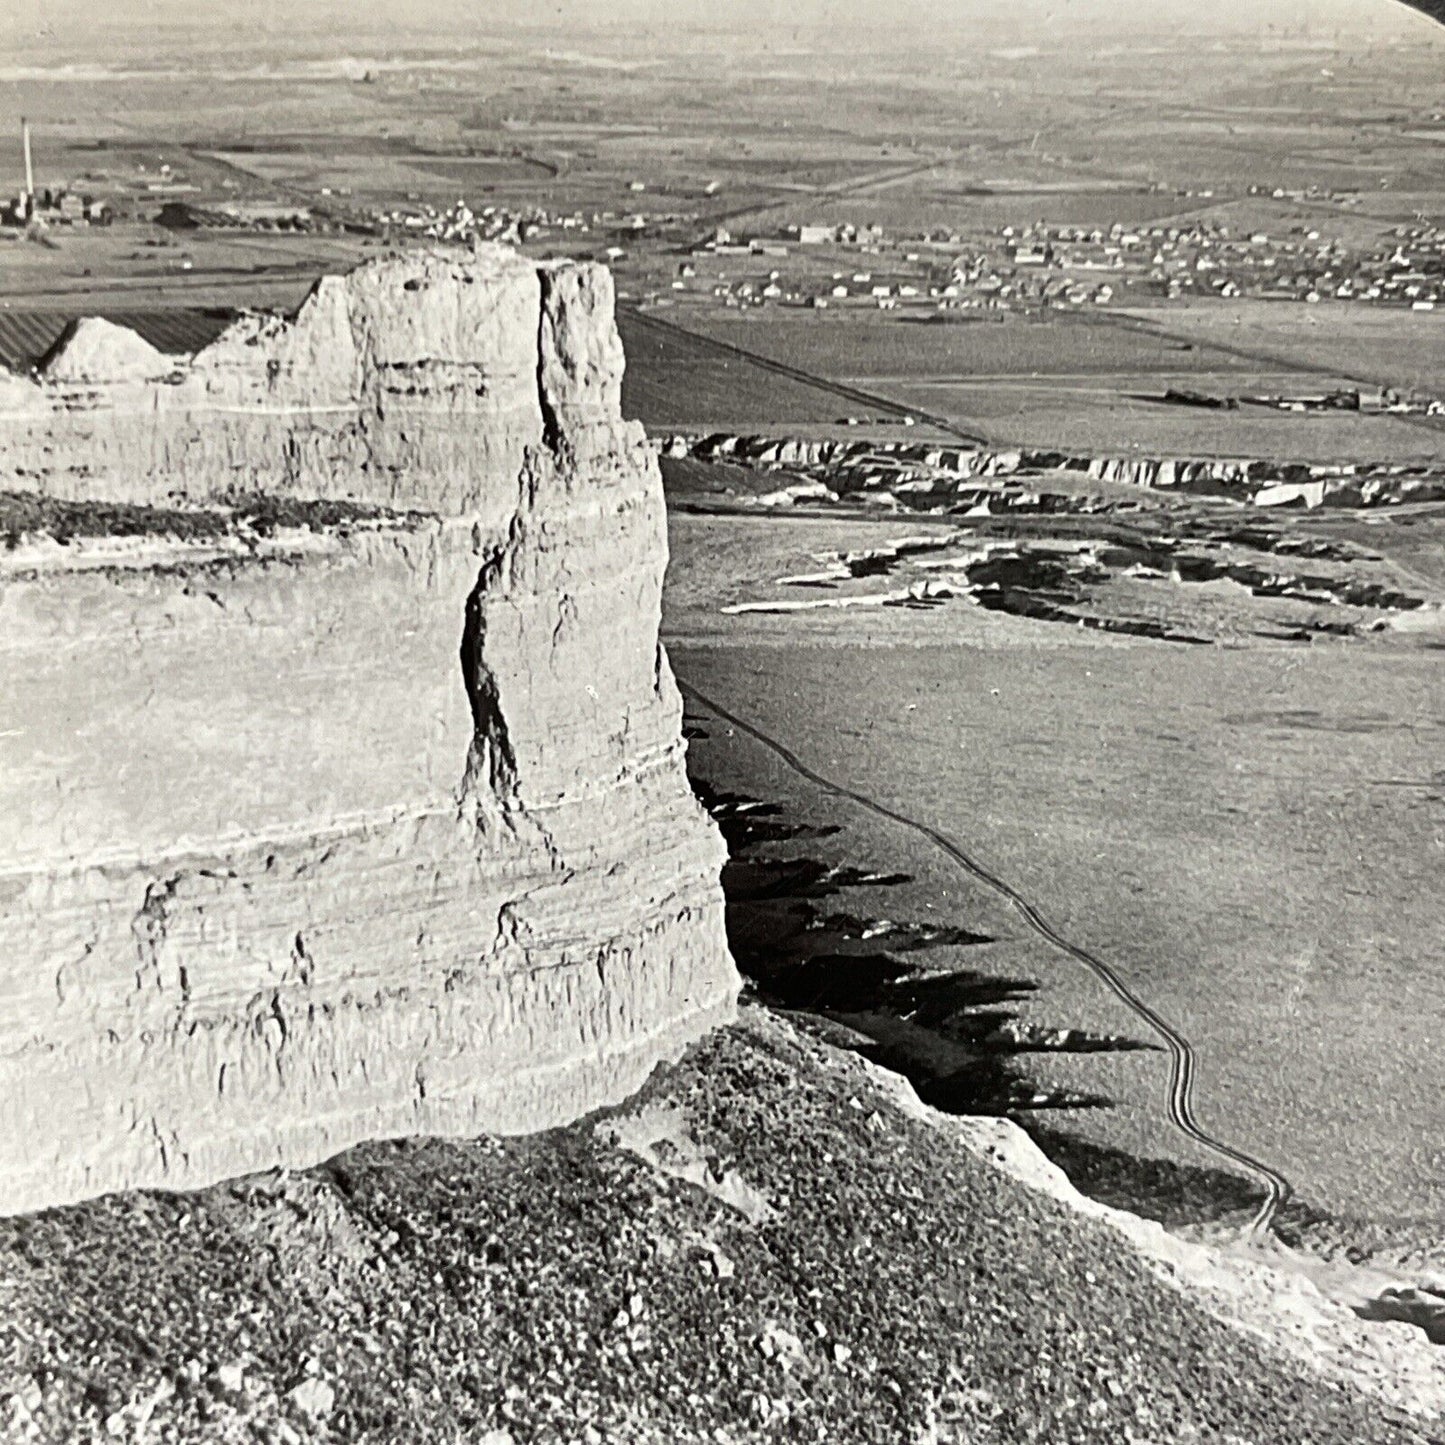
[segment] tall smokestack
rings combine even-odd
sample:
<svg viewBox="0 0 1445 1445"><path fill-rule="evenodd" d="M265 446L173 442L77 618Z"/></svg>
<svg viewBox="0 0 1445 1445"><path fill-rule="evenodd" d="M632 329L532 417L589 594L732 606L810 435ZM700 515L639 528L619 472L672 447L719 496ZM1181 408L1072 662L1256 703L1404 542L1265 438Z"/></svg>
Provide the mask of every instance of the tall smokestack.
<svg viewBox="0 0 1445 1445"><path fill-rule="evenodd" d="M31 150L31 134L28 120L22 118L21 123L22 144L25 174L25 193L27 197L33 198L35 190Z"/></svg>

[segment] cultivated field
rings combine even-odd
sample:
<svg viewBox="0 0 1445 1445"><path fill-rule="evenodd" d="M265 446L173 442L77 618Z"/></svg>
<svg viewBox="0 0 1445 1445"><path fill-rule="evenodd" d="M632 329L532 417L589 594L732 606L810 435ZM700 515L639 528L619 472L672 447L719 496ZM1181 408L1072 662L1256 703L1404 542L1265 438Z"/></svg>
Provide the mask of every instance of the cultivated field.
<svg viewBox="0 0 1445 1445"><path fill-rule="evenodd" d="M1434 393L1445 375L1445 314L1337 304L1310 305L1244 300L1165 308L1132 308L1126 313L1169 337L1188 340L1201 349L1219 348L1234 354L1323 374Z"/></svg>
<svg viewBox="0 0 1445 1445"><path fill-rule="evenodd" d="M1230 369L1230 359L1207 356L1192 346L1144 331L1094 324L1067 316L1033 317L1000 313L879 312L870 308L860 311L841 309L821 314L796 311L689 318L687 325L757 353L835 377L965 380L1016 377L1168 371L1177 375Z"/></svg>
<svg viewBox="0 0 1445 1445"><path fill-rule="evenodd" d="M1341 411L1300 414L1249 406L1230 412L1163 403L1164 386L1181 385L1227 394L1239 387L1240 377L1205 371L1192 376L1123 377L1110 379L988 382L961 384L875 380L872 386L901 403L954 419L986 434L995 444L1056 449L1087 454L1222 458L1260 458L1333 464L1345 459L1411 463L1439 461L1445 451L1445 431L1414 418L1363 415Z"/></svg>
<svg viewBox="0 0 1445 1445"><path fill-rule="evenodd" d="M847 403L830 391L773 372L674 331L651 326L624 312L618 320L628 358L623 397L624 412L654 429L748 430L774 418L786 425L832 421L846 409Z"/></svg>
<svg viewBox="0 0 1445 1445"><path fill-rule="evenodd" d="M1445 334L1431 316L1379 311L1350 319L1331 345L1312 353L1305 344L1320 309L1257 303L1253 312L1223 303L1128 313L1129 317L1046 315L1036 318L1000 314L944 320L937 313L761 312L750 315L687 315L681 324L761 356L775 358L978 429L996 443L1122 454L1287 458L1308 461L1437 459L1445 446L1445 431L1434 421L1348 413L1292 414L1252 406L1225 413L1163 404L1169 386L1220 395L1315 393L1367 381L1371 372L1400 387L1423 386L1436 348L1445 369Z"/></svg>

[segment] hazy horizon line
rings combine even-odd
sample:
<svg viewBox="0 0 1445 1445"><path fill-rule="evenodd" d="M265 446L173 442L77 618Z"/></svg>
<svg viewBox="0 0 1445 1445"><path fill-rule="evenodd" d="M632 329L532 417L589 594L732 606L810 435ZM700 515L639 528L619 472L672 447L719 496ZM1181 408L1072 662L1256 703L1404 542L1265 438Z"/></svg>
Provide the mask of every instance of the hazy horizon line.
<svg viewBox="0 0 1445 1445"><path fill-rule="evenodd" d="M328 39L342 47L366 39L429 36L462 44L513 35L650 42L666 36L731 39L757 50L806 35L813 42L864 43L892 51L914 44L922 33L941 43L1003 38L1046 46L1050 37L1085 32L1116 42L1172 35L1328 39L1332 34L1422 40L1440 31L1436 23L1400 0L1235 0L1203 7L1194 0L790 0L551 0L545 13L526 0L487 0L485 11L467 0L372 0L361 15L339 0L253 0L242 8L215 0L110 0L99 15L92 0L13 0L0 34L25 48L73 46L78 60L102 44L192 41L197 44L277 42L284 49Z"/></svg>

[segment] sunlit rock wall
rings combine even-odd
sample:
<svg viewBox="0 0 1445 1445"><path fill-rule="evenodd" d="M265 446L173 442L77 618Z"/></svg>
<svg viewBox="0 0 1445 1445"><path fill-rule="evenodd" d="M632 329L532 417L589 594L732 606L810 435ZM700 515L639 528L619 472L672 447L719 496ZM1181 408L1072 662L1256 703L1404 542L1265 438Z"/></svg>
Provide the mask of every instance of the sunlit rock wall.
<svg viewBox="0 0 1445 1445"><path fill-rule="evenodd" d="M657 633L666 540L659 473L638 425L620 420L621 352L607 272L584 264L542 265L493 249L392 259L321 283L294 320L244 319L194 358L167 357L107 322L82 323L35 378L0 375L0 490L83 501L99 535L61 542L34 529L0 559L0 1211L19 1211L127 1186L189 1186L269 1166L310 1163L367 1136L535 1130L626 1095L657 1061L732 1013L736 980L723 933L719 838L688 792L677 694ZM256 495L282 502L271 525L255 525Z"/></svg>

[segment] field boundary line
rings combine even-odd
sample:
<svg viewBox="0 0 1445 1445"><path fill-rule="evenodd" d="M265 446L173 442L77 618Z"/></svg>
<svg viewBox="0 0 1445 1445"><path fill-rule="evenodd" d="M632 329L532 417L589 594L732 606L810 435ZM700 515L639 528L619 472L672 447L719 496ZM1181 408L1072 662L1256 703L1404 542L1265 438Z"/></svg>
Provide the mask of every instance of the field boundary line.
<svg viewBox="0 0 1445 1445"><path fill-rule="evenodd" d="M629 318L667 334L681 337L728 356L737 357L768 371L834 394L843 399L883 410L897 417L912 416L919 422L932 426L968 443L983 446L990 445L986 437L961 427L949 420L905 405L901 403L766 357L742 347L692 330L632 307L622 308Z"/></svg>

